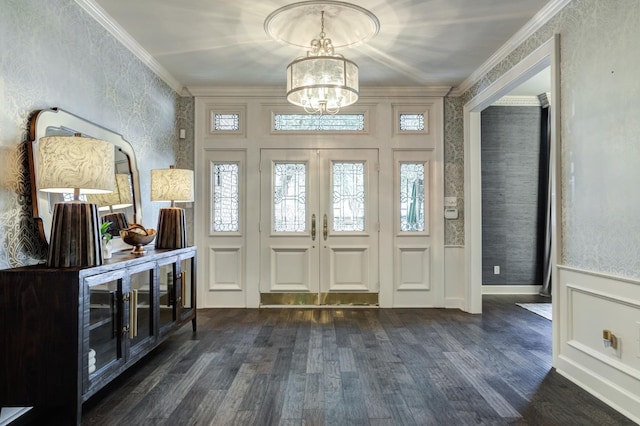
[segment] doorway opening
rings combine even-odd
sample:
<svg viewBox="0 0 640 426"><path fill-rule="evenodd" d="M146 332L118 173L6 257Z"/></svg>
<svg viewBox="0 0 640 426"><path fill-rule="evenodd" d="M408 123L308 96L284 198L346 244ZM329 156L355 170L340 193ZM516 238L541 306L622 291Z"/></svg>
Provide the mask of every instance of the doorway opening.
<svg viewBox="0 0 640 426"><path fill-rule="evenodd" d="M552 267L552 281L556 282L557 268L558 227L556 197L559 192L556 176L559 165L557 160L558 138L559 94L559 35L556 35L512 68L485 90L464 106L465 141L464 145L465 161L465 287L467 312L482 313L482 199L481 176L481 112L497 100L546 68L550 67L551 81L550 96L553 109L550 118L550 161L551 201L551 231L552 239L550 255ZM556 361L559 336L559 329L556 320L552 325L554 365Z"/></svg>

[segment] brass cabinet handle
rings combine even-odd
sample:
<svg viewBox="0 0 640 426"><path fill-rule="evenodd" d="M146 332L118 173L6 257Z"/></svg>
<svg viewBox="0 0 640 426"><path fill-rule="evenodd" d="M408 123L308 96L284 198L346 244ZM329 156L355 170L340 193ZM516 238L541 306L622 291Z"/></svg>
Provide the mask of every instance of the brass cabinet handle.
<svg viewBox="0 0 640 426"><path fill-rule="evenodd" d="M328 229L327 216L328 215L324 214L323 219L323 235L325 242L327 239L328 233Z"/></svg>
<svg viewBox="0 0 640 426"><path fill-rule="evenodd" d="M312 225L311 229L311 233L312 241L315 241L316 235L316 215L314 214L313 213L311 223Z"/></svg>
<svg viewBox="0 0 640 426"><path fill-rule="evenodd" d="M138 290L136 289L132 291L132 302L130 305L130 311L133 305L132 313L133 312L132 320L133 320L130 324L133 329L130 337L137 337L138 333Z"/></svg>
<svg viewBox="0 0 640 426"><path fill-rule="evenodd" d="M185 305L186 295L186 287L185 272L181 272L181 276L182 296L182 306L183 308L187 305Z"/></svg>

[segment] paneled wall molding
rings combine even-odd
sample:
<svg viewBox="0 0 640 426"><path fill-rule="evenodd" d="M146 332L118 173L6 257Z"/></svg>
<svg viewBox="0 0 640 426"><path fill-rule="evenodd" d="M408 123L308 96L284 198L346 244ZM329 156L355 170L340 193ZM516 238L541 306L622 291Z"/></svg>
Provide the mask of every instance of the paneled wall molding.
<svg viewBox="0 0 640 426"><path fill-rule="evenodd" d="M637 330L639 326L640 301L637 299L639 280L623 279L606 274L589 271L560 264L558 268L554 309L554 321L558 320L562 341L555 366L558 372L596 396L636 422L640 421L640 395L637 391L640 385L640 366ZM609 330L618 337L618 348L607 347L602 340L602 330Z"/></svg>
<svg viewBox="0 0 640 426"><path fill-rule="evenodd" d="M263 86L253 86L249 87L239 86L188 86L189 93L197 97L246 97L251 98L264 97L268 98L273 97L280 97L285 98L286 92L285 87ZM437 97L445 97L450 91L452 87L446 86L435 86L431 87L360 87L360 98L375 97L414 98Z"/></svg>
<svg viewBox="0 0 640 426"><path fill-rule="evenodd" d="M538 96L504 96L492 104L492 106L541 106L541 102Z"/></svg>
<svg viewBox="0 0 640 426"><path fill-rule="evenodd" d="M457 87L451 91L450 96L460 96L469 89L524 42L568 4L573 0L552 0L543 8L524 26L517 32L488 59L466 79Z"/></svg>
<svg viewBox="0 0 640 426"><path fill-rule="evenodd" d="M130 35L125 31L123 27L119 24L100 6L93 0L75 0L86 12L131 52L137 57L152 71L178 94L182 96L189 96L189 93L184 91L183 85L177 81L166 69L155 60L151 54L147 51Z"/></svg>
<svg viewBox="0 0 640 426"><path fill-rule="evenodd" d="M557 267L560 271L566 271L578 273L595 277L613 280L620 282L634 284L640 286L640 280L624 277L614 275L605 273L592 271L566 265L559 264Z"/></svg>

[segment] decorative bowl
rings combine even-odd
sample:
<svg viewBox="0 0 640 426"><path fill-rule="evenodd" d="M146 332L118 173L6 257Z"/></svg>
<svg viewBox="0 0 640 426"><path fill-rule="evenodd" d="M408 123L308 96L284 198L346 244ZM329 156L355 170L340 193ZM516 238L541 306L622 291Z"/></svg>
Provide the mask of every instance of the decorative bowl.
<svg viewBox="0 0 640 426"><path fill-rule="evenodd" d="M120 230L120 235L123 241L128 244L134 246L134 249L130 252L133 254L140 255L146 252L142 247L152 242L156 236L156 230L152 229L146 229L142 226L137 224L133 224L128 228Z"/></svg>

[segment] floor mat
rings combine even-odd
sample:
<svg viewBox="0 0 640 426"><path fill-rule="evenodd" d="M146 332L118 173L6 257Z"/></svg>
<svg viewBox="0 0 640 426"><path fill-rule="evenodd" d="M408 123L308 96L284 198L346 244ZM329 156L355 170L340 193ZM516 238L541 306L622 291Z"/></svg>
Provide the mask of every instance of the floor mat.
<svg viewBox="0 0 640 426"><path fill-rule="evenodd" d="M552 303L516 303L516 305L528 310L549 320L552 320Z"/></svg>

